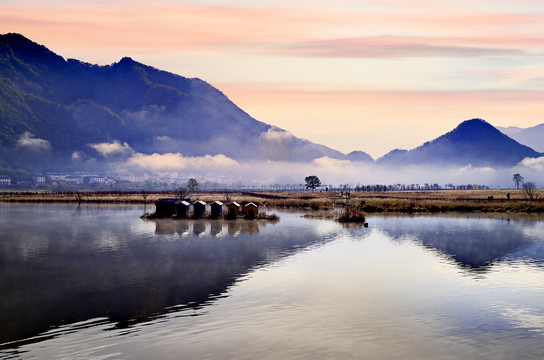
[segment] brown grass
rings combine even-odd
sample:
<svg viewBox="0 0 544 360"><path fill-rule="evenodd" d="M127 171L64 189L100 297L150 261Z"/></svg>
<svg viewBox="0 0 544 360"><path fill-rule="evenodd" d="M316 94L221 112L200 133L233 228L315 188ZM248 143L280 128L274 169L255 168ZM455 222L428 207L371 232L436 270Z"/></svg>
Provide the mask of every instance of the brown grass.
<svg viewBox="0 0 544 360"><path fill-rule="evenodd" d="M475 212L544 212L544 190L537 190L538 200L527 200L522 190L443 190L441 191L404 191L379 193L357 192L352 191L348 200L334 192L254 192L250 193L234 192L228 194L230 200L241 202L250 201L269 207L276 207L301 210L330 210L336 207L348 205L359 208L368 213L373 212L404 212L408 213L423 212L447 212L452 211ZM0 201L5 202L77 202L76 193L0 193ZM121 193L84 192L81 199L81 203L144 203L144 196L139 192ZM221 192L200 192L191 196L192 200L202 200L206 202L210 202L215 200L226 201L226 194ZM159 198L168 197L174 197L174 193L148 193L145 202L152 203ZM509 192L511 199L506 199Z"/></svg>
<svg viewBox="0 0 544 360"><path fill-rule="evenodd" d="M350 206L346 206L344 212L337 220L342 223L365 223L365 215L363 211L359 208L352 207Z"/></svg>

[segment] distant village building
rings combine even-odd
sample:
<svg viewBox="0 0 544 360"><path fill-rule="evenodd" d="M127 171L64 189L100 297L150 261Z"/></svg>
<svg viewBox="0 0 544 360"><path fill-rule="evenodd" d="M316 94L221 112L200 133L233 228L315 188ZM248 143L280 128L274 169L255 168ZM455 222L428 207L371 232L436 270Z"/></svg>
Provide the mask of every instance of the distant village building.
<svg viewBox="0 0 544 360"><path fill-rule="evenodd" d="M193 216L196 217L200 217L204 215L206 208L206 203L202 201L195 201L193 204Z"/></svg>
<svg viewBox="0 0 544 360"><path fill-rule="evenodd" d="M258 213L258 207L255 203L251 202L247 203L243 203L242 206L242 211L246 218L255 218Z"/></svg>
<svg viewBox="0 0 544 360"><path fill-rule="evenodd" d="M98 176L96 177L90 177L89 182L89 184L96 184L103 185L108 184L113 182L106 177L102 177Z"/></svg>
<svg viewBox="0 0 544 360"><path fill-rule="evenodd" d="M10 186L11 184L11 178L7 175L0 175L0 186Z"/></svg>
<svg viewBox="0 0 544 360"><path fill-rule="evenodd" d="M211 212L211 216L215 218L219 217L221 215L222 211L223 203L219 201L215 201L210 204Z"/></svg>
<svg viewBox="0 0 544 360"><path fill-rule="evenodd" d="M236 218L239 214L241 209L241 205L238 203L234 201L227 204L227 217L230 218Z"/></svg>
<svg viewBox="0 0 544 360"><path fill-rule="evenodd" d="M66 182L66 175L59 174L55 173L50 173L52 174L48 174L49 179L50 177L51 184L56 185L61 184Z"/></svg>
<svg viewBox="0 0 544 360"><path fill-rule="evenodd" d="M34 181L36 185L45 185L46 181L46 177L42 175L34 175L33 177L33 181Z"/></svg>

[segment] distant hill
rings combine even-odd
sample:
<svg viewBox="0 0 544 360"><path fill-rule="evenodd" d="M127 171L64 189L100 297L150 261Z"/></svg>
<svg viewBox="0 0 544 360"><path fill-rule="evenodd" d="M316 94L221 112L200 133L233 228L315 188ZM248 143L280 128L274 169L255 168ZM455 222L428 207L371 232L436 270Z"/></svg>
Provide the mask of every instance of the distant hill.
<svg viewBox="0 0 544 360"><path fill-rule="evenodd" d="M505 134L510 137L515 134L525 129L515 126L504 127L496 126L497 129Z"/></svg>
<svg viewBox="0 0 544 360"><path fill-rule="evenodd" d="M233 103L220 91L204 81L196 78L187 78L145 65L126 57L111 65L100 66L62 57L19 34L0 35L0 168L42 169L59 170L119 162L136 153L147 154L181 153L186 157L222 154L238 161L262 160L303 162L326 156L330 158L363 162L375 162L368 154L358 150L347 154L297 137L284 130L256 120ZM526 157L538 157L542 154L517 142L481 119L472 119L464 122L450 132L413 150L394 150L380 159L377 163L397 165L420 164L452 164L482 166L512 166ZM509 128L502 130L523 143L544 152L543 124L529 129Z"/></svg>
<svg viewBox="0 0 544 360"><path fill-rule="evenodd" d="M497 166L513 166L526 157L538 157L543 155L534 150L517 142L504 134L482 119L471 119L463 122L453 130L412 150L394 150L379 159L377 163L399 165L420 164L443 165L452 165Z"/></svg>
<svg viewBox="0 0 544 360"><path fill-rule="evenodd" d="M528 128L521 128L512 126L507 128L501 127L497 127L500 131L522 144L529 146L535 150L540 152L544 152L544 123Z"/></svg>
<svg viewBox="0 0 544 360"><path fill-rule="evenodd" d="M375 160L368 154L362 151L352 151L346 155L347 160L354 161L371 163Z"/></svg>
<svg viewBox="0 0 544 360"><path fill-rule="evenodd" d="M99 66L71 59L67 60L19 34L0 35L0 166L22 167L63 168L76 166L81 161L89 163L115 160L132 152L146 153L180 153L186 156L195 156L223 154L237 160L309 161L324 156L346 160L346 155L333 149L298 138L283 130L256 120L238 107L221 92L204 81L196 78L187 78L150 67L126 57L111 65Z"/></svg>

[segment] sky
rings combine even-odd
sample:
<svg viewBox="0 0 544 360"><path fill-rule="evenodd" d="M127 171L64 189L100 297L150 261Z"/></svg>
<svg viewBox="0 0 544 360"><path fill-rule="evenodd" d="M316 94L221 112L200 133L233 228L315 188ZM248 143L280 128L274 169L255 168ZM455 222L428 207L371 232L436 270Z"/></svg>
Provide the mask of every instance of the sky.
<svg viewBox="0 0 544 360"><path fill-rule="evenodd" d="M449 131L465 120L481 117L496 126L532 127L544 122L544 3L540 0L481 0L477 1L379 0L294 1L240 0L227 1L213 0L104 1L100 0L0 0L0 33L18 32L64 57L102 65L114 63L126 55L145 64L187 77L197 77L215 86L255 119L287 130L297 136L347 153L361 149L377 159L395 148L412 149Z"/></svg>

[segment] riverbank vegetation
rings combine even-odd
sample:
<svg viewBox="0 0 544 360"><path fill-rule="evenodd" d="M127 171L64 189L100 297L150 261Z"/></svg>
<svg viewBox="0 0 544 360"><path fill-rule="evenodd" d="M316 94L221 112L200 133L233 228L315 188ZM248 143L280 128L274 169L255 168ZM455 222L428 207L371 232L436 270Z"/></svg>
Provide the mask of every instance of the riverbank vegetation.
<svg viewBox="0 0 544 360"><path fill-rule="evenodd" d="M344 211L344 212L341 216L337 218L337 221L343 223L362 223L366 227L369 225L365 222L366 218L364 213L360 208L348 206L345 206Z"/></svg>
<svg viewBox="0 0 544 360"><path fill-rule="evenodd" d="M359 209L366 213L381 212L404 212L411 213L459 211L464 212L544 212L544 189L535 190L533 199L528 198L523 189L518 190L458 190L412 191L366 192L355 191L345 192L320 191L288 192L196 192L191 195L192 200L201 200L205 202L220 201L249 201L258 203L262 206L293 209L316 210L329 210L348 206ZM0 202L40 202L113 203L152 204L160 198L169 197L175 197L173 192L65 192L61 193L39 192L8 192L0 193Z"/></svg>

